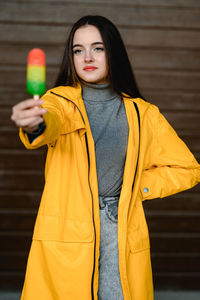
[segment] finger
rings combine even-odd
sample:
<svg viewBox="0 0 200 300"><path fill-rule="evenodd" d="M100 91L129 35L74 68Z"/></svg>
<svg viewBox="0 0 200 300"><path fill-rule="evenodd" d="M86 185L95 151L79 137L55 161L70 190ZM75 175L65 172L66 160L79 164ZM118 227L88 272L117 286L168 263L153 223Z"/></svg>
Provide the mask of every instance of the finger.
<svg viewBox="0 0 200 300"><path fill-rule="evenodd" d="M19 127L24 127L28 126L28 127L32 125L33 123L39 121L37 122L42 122L44 121L42 117L31 117L33 118L28 118L16 121L16 125Z"/></svg>
<svg viewBox="0 0 200 300"><path fill-rule="evenodd" d="M41 116L47 112L44 108L40 108L36 109L32 108L33 109L29 109L21 111L17 111L11 115L11 120L15 122L16 123L20 122L22 120L27 118L31 118L39 116Z"/></svg>
<svg viewBox="0 0 200 300"><path fill-rule="evenodd" d="M38 119L33 122L29 125L30 128L37 127L38 129L39 124L43 123L44 122L43 118L39 118L41 119Z"/></svg>
<svg viewBox="0 0 200 300"><path fill-rule="evenodd" d="M20 110L22 110L33 107L42 105L43 104L43 100L41 99L36 100L34 99L28 99L23 101L22 101L17 104L14 106L13 107L13 112Z"/></svg>
<svg viewBox="0 0 200 300"><path fill-rule="evenodd" d="M30 109L29 109L21 111L17 114L16 115L18 119L22 119L34 117L41 116L45 114L47 112L46 109L42 108L34 109L36 108L32 108Z"/></svg>

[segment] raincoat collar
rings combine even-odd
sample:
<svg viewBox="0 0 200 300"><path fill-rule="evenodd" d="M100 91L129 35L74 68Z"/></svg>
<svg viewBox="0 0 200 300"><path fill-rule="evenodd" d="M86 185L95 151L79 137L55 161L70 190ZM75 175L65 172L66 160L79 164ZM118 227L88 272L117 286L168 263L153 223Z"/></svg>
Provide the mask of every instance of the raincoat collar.
<svg viewBox="0 0 200 300"><path fill-rule="evenodd" d="M76 104L80 109L79 104L80 106L80 99L82 99L82 87L80 83L78 83L77 86L60 86L52 89L51 91L58 94L59 95L68 99L69 100L73 101L75 105ZM128 100L128 101L135 102L135 98L129 98L124 92L123 96L124 94L123 100L124 102Z"/></svg>

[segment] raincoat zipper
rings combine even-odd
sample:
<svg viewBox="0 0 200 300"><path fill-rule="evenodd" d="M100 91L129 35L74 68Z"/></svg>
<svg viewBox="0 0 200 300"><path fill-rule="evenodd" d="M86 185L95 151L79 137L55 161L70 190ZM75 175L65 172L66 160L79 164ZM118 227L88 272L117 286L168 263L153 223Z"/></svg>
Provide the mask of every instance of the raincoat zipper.
<svg viewBox="0 0 200 300"><path fill-rule="evenodd" d="M136 175L138 167L139 156L140 150L140 116L138 107L136 103L134 101L133 103L134 105L136 110L138 119L139 133L139 139L138 154L137 159L136 168L135 172L134 177L132 188L132 192L133 191L135 180Z"/></svg>
<svg viewBox="0 0 200 300"><path fill-rule="evenodd" d="M92 276L91 287L92 300L94 300L94 294L93 287L94 277L95 265L95 261L96 243L96 229L94 219L94 201L92 192L89 179L90 171L90 162L89 149L88 145L87 132L85 135L86 146L88 159L88 181L91 194L92 198L92 214L94 230L95 235L94 236L94 263ZM67 100L74 104L80 113L81 116L84 123L85 125L85 121L81 112L78 106L71 100L63 96L58 94L51 91L49 92L57 96Z"/></svg>

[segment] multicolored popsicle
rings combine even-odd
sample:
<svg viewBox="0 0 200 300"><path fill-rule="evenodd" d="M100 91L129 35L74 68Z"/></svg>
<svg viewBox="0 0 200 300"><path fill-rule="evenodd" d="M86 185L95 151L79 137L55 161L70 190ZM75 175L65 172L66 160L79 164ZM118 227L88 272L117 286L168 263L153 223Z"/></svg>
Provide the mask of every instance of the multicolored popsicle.
<svg viewBox="0 0 200 300"><path fill-rule="evenodd" d="M46 62L45 55L44 51L38 48L34 48L29 52L27 62L27 92L32 95L34 99L38 99L41 95L45 93L46 89Z"/></svg>

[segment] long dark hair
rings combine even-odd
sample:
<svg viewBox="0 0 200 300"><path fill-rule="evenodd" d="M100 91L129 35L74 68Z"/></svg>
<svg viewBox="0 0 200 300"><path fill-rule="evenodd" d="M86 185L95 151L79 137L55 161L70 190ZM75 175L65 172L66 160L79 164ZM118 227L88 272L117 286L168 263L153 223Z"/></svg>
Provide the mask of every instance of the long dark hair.
<svg viewBox="0 0 200 300"><path fill-rule="evenodd" d="M108 76L110 83L111 87L116 91L119 96L124 96L124 92L128 97L138 98L136 97L144 98L141 94L137 85L125 47L120 34L118 30L114 24L106 18L102 16L94 15L89 15L83 17L76 22L73 26L68 37L59 73L56 81L55 86L65 85L76 86L79 80L77 75L75 69L73 61L73 53L72 48L74 35L77 29L83 26L88 25L93 25L99 30L103 40L107 56L108 68Z"/></svg>

